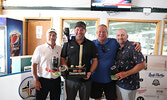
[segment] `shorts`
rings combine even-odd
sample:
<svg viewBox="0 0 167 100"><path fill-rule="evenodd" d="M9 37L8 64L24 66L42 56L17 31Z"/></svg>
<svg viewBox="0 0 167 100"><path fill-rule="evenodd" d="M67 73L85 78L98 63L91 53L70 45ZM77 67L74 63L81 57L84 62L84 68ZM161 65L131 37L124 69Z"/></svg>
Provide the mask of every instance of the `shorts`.
<svg viewBox="0 0 167 100"><path fill-rule="evenodd" d="M116 84L117 95L118 99L123 100L135 100L136 94L136 90L127 90L122 88L117 85Z"/></svg>
<svg viewBox="0 0 167 100"><path fill-rule="evenodd" d="M109 83L102 83L92 82L91 93L91 98L96 99L101 98L104 91L104 94L107 100L116 100L116 85L115 81L113 81Z"/></svg>

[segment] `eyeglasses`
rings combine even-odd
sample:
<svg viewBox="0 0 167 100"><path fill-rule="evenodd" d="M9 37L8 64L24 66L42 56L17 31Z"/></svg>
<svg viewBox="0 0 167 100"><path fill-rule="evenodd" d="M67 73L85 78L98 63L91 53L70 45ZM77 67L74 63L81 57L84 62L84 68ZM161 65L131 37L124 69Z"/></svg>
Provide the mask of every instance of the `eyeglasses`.
<svg viewBox="0 0 167 100"><path fill-rule="evenodd" d="M106 51L103 43L101 47L103 53L107 52Z"/></svg>

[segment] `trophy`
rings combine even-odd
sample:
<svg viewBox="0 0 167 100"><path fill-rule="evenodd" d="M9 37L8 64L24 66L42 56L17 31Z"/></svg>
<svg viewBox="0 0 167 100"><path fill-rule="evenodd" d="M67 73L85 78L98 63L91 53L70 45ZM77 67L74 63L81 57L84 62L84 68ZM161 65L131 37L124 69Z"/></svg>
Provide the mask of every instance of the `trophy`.
<svg viewBox="0 0 167 100"><path fill-rule="evenodd" d="M59 70L61 74L61 76L62 76L66 79L68 74L67 67L63 65L62 64L59 68Z"/></svg>
<svg viewBox="0 0 167 100"><path fill-rule="evenodd" d="M53 56L52 59L52 70L55 71L59 71L59 66L58 65L59 59L57 58L55 57L57 56Z"/></svg>
<svg viewBox="0 0 167 100"><path fill-rule="evenodd" d="M51 69L47 68L45 70L49 72L58 77L61 75L59 69L59 58L58 58L55 56L53 56L51 60L52 66L52 68Z"/></svg>
<svg viewBox="0 0 167 100"><path fill-rule="evenodd" d="M111 80L117 80L117 77L116 79L115 74L119 73L119 70L118 69L115 65L110 68L111 70L112 75L110 76L111 78Z"/></svg>
<svg viewBox="0 0 167 100"><path fill-rule="evenodd" d="M87 73L86 68L84 68L85 65L82 66L82 59L83 49L83 45L80 45L80 50L79 61L79 65L77 66L71 65L71 66L68 71L68 77L73 77L82 78L86 78L87 77Z"/></svg>

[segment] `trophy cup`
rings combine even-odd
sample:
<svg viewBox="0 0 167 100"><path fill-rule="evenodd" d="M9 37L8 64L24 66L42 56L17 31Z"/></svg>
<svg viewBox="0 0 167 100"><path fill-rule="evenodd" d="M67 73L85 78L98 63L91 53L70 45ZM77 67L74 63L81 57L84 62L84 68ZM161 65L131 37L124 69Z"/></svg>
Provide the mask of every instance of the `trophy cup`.
<svg viewBox="0 0 167 100"><path fill-rule="evenodd" d="M55 56L53 56L51 62L52 60L52 66L51 70L47 69L46 70L50 72L54 75L58 77L59 76L61 75L59 69L59 58L58 58Z"/></svg>
<svg viewBox="0 0 167 100"><path fill-rule="evenodd" d="M55 71L59 71L58 65L59 59L55 57L57 56L53 56L52 59L52 70Z"/></svg>
<svg viewBox="0 0 167 100"><path fill-rule="evenodd" d="M115 74L119 73L119 70L118 69L115 65L110 68L111 70L112 75L110 76L111 78L111 80L117 80L117 77L116 79Z"/></svg>
<svg viewBox="0 0 167 100"><path fill-rule="evenodd" d="M87 77L87 73L86 68L84 68L85 65L82 66L82 59L83 49L83 45L80 45L80 50L79 61L79 65L77 66L71 65L71 66L68 71L68 77L73 77L82 78L86 78Z"/></svg>

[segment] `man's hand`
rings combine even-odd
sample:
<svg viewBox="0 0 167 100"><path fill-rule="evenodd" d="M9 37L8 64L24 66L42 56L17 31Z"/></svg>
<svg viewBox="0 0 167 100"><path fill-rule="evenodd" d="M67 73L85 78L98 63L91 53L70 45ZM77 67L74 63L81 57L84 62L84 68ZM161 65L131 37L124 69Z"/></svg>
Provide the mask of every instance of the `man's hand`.
<svg viewBox="0 0 167 100"><path fill-rule="evenodd" d="M128 73L123 71L118 73L114 76L118 79L119 80L120 80L128 76L127 74Z"/></svg>
<svg viewBox="0 0 167 100"><path fill-rule="evenodd" d="M42 89L42 87L39 81L37 80L36 79L34 86L35 84L35 89L40 90L41 87Z"/></svg>
<svg viewBox="0 0 167 100"><path fill-rule="evenodd" d="M89 79L92 73L91 72L87 72L87 77L83 79L88 80Z"/></svg>
<svg viewBox="0 0 167 100"><path fill-rule="evenodd" d="M139 52L141 51L141 46L139 42L135 42L132 44L136 45L135 50Z"/></svg>

